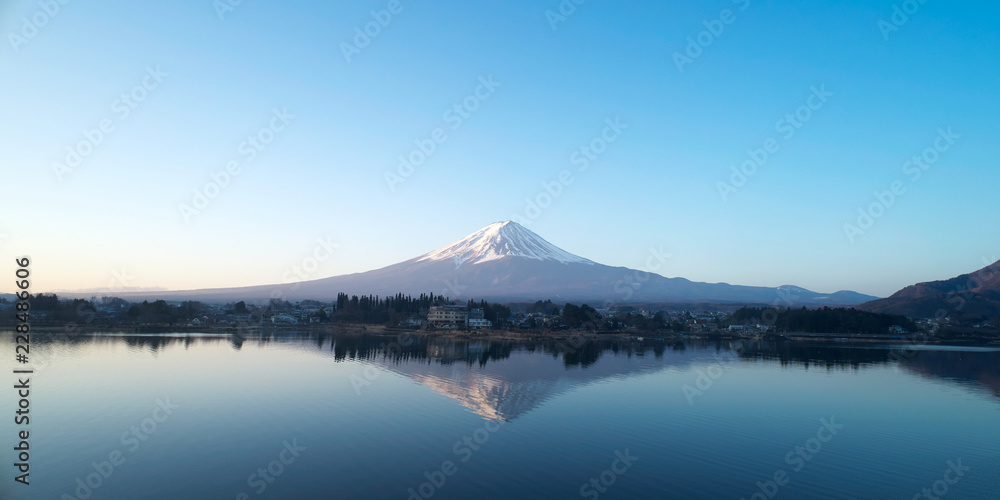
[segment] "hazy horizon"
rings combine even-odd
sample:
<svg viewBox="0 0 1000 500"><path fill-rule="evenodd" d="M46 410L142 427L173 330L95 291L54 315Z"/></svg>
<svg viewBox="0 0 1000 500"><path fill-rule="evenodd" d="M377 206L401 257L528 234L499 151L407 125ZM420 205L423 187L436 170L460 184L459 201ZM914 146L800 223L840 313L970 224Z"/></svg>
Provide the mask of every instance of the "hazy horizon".
<svg viewBox="0 0 1000 500"><path fill-rule="evenodd" d="M64 293L68 294L97 293L103 296L113 296L117 293L154 292L162 291L164 292L209 289L224 289L250 286L284 284L325 278L353 273L343 273L332 275L322 275L318 273L307 273L301 270L302 261L293 266L294 271L286 268L281 278L268 282L255 282L230 285L172 288L160 286L129 286L136 279L125 269L113 271L107 285L96 287L73 289L55 289L41 290L40 293ZM812 289L795 282L761 284L757 283L740 283L721 281L715 283L727 283L735 285L776 287L781 286L801 286L815 292L824 293L833 293L841 291L851 291L879 297L887 297L898 290L881 295L866 292L862 290L848 288L835 290ZM673 275L648 269L643 265L636 265L634 269L662 275L669 278L680 277L696 281L703 281L689 276ZM917 280L899 287L899 288L920 282L949 279L956 276L944 276ZM413 259L435 251L448 245L444 245L413 255L405 260ZM314 248L325 250L332 247L328 239L324 244L318 241ZM353 272L366 272L382 268L399 262L389 262L375 268L361 270ZM991 264L996 260L988 262L984 260L981 268ZM980 269L978 267L959 274L966 274ZM359 291L353 290L343 290L349 293ZM649 249L643 257L649 257ZM325 260L317 260L321 266ZM339 244L334 243L334 248L339 248ZM586 255L577 255L586 259ZM309 259L308 254L303 260ZM307 279L298 279L303 276Z"/></svg>

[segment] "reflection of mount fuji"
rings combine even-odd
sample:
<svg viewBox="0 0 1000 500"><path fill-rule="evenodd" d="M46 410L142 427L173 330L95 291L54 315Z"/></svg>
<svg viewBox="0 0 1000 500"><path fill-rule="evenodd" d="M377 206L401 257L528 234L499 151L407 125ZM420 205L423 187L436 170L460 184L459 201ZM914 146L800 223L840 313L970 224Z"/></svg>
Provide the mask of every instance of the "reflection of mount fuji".
<svg viewBox="0 0 1000 500"><path fill-rule="evenodd" d="M561 394L586 385L635 376L689 364L702 354L674 352L669 362L647 351L644 356L638 351L620 351L616 354L600 356L600 359L586 367L553 362L552 355L545 352L518 350L511 353L507 361L490 363L477 369L462 364L448 363L379 363L383 368L407 377L447 397L456 400L471 411L487 419L513 420ZM484 342L451 347L465 348L469 351L452 353L463 359L470 353L474 355L488 343Z"/></svg>
<svg viewBox="0 0 1000 500"><path fill-rule="evenodd" d="M568 391L579 384L561 378L552 380L523 380L516 382L468 371L463 373L464 377L452 378L423 373L406 373L399 370L394 370L441 394L457 401L474 413L491 420L511 420L541 405L547 400L557 395Z"/></svg>
<svg viewBox="0 0 1000 500"><path fill-rule="evenodd" d="M527 341L497 340L458 340L415 336L401 349L393 349L390 356L385 349L385 337L336 338L333 348L334 355L338 360L353 359L375 364L387 370L397 373L460 403L471 411L487 419L513 420L562 394L586 385L633 377L668 369L683 369L706 357L707 344L696 348L690 344L648 340L644 342L622 339L580 342L549 340Z"/></svg>

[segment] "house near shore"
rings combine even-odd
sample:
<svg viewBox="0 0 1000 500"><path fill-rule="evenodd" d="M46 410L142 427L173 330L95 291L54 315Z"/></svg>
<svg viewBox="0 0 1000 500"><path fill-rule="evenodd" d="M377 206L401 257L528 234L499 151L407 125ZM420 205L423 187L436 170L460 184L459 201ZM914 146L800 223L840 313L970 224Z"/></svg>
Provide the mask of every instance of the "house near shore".
<svg viewBox="0 0 1000 500"><path fill-rule="evenodd" d="M279 325L294 325L299 323L298 318L289 314L283 313L271 317L272 324Z"/></svg>
<svg viewBox="0 0 1000 500"><path fill-rule="evenodd" d="M479 308L467 309L466 306L456 305L446 305L442 306L431 306L428 313L427 323L433 326L443 328L455 328L488 329L492 327L492 322L485 319L483 309Z"/></svg>

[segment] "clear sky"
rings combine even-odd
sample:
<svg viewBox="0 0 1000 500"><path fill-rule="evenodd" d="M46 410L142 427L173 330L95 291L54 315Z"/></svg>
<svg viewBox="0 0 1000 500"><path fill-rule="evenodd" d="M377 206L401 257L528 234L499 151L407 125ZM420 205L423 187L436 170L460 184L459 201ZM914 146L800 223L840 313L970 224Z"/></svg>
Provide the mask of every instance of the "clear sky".
<svg viewBox="0 0 1000 500"><path fill-rule="evenodd" d="M532 230L568 251L605 264L642 268L651 246L673 255L659 273L702 281L769 286L794 284L825 293L845 289L885 296L910 283L956 276L1000 258L1000 231L996 230L1000 113L1000 4L978 1L829 0L817 2L730 0L669 2L590 0L580 3L538 0L289 2L185 0L156 2L12 0L0 4L0 197L5 205L0 221L1 272L13 276L12 255L31 255L36 291L122 286L180 289L275 283L316 251L320 239L337 245L309 279L378 268L433 250L493 222L518 217ZM744 181L731 170L761 154ZM400 168L401 155L423 163ZM526 198L546 206L526 210ZM860 208L875 216L858 222Z"/></svg>

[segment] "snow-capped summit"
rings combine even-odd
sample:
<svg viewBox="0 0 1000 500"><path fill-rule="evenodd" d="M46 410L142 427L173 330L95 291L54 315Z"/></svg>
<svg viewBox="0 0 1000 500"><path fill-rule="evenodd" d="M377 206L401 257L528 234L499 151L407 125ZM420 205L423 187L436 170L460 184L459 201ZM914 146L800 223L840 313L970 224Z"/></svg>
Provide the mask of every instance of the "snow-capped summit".
<svg viewBox="0 0 1000 500"><path fill-rule="evenodd" d="M476 264L511 257L518 257L542 261L553 261L566 264L575 263L593 265L594 262L562 250L516 222L510 221L494 223L456 242L433 251L415 259L417 261L431 261L452 260L458 264L465 263Z"/></svg>

